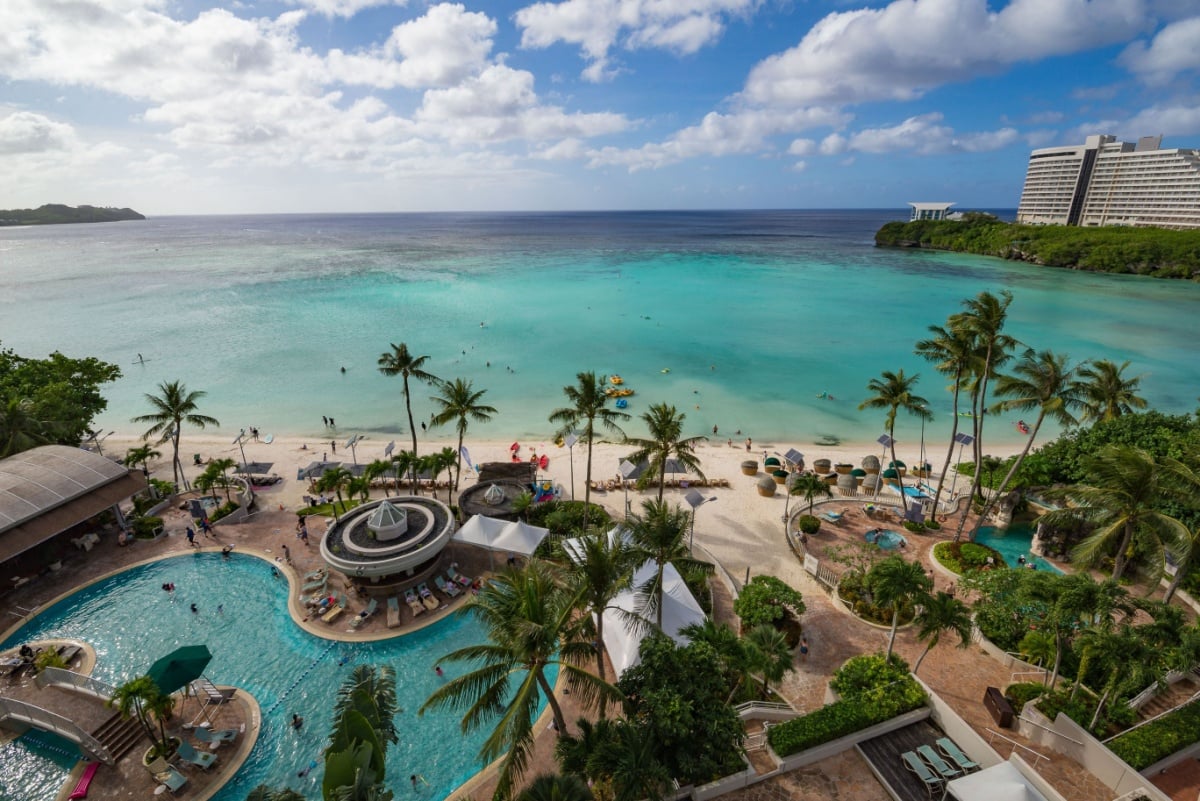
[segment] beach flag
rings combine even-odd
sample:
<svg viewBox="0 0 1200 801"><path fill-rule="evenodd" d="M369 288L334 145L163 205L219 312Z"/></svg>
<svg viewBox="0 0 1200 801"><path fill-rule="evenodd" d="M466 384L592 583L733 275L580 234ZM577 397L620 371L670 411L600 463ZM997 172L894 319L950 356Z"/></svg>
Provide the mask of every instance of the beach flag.
<svg viewBox="0 0 1200 801"><path fill-rule="evenodd" d="M467 466L469 470L474 471L476 470L472 463L469 454L469 452L466 446L462 446L460 451L463 461Z"/></svg>

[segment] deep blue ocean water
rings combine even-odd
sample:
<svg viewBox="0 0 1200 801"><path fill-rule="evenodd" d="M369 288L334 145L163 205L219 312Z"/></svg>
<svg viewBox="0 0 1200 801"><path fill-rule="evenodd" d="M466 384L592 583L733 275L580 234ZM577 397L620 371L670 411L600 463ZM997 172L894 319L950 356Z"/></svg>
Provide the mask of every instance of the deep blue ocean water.
<svg viewBox="0 0 1200 801"><path fill-rule="evenodd" d="M874 248L872 235L883 222L904 216L898 210L832 211L313 215L154 218L143 222L0 230L0 341L23 354L95 355L120 364L125 376L106 392L111 406L99 423L123 434L141 433L128 419L148 410L143 398L159 381L178 379L207 393L201 410L220 419L222 434L247 426L316 438L323 436L322 414L337 418L339 432L391 436L406 428L399 380L380 375L375 362L390 343L406 342L440 378L470 378L500 413L491 425L472 424L474 436L546 440L553 429L546 420L579 370L621 374L636 392L628 410L636 415L652 402L669 401L686 413L688 434L743 431L758 440L805 443L827 433L849 440L873 440L882 429L882 414L857 411L868 381L886 369L922 373L920 387L936 416L930 435L949 427L949 399L944 380L912 354L913 343L982 289L1014 291L1009 331L1032 347L1133 362L1153 406L1172 412L1194 408L1200 365L1191 350L1200 285L1074 272L962 255ZM429 392L414 390L416 419L429 416ZM897 439L915 440L914 423L901 420ZM992 437L1015 436L1010 426L999 426Z"/></svg>

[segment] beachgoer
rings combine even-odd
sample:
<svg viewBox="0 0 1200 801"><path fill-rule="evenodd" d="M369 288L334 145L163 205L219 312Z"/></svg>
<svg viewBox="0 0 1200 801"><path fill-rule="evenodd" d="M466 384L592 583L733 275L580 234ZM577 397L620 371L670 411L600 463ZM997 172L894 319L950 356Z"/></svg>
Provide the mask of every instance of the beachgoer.
<svg viewBox="0 0 1200 801"><path fill-rule="evenodd" d="M808 642L806 637L802 637L800 645L800 653L802 661L807 661L807 657L809 652L809 647Z"/></svg>
<svg viewBox="0 0 1200 801"><path fill-rule="evenodd" d="M197 547L195 541L195 533L193 529L189 526L187 528L185 533L189 546Z"/></svg>
<svg viewBox="0 0 1200 801"><path fill-rule="evenodd" d="M193 614L198 614L198 608L196 603L191 603L190 605L190 609Z"/></svg>
<svg viewBox="0 0 1200 801"><path fill-rule="evenodd" d="M308 775L312 770L318 766L318 762L314 761L310 761L309 765L298 772L297 775L299 777L304 777Z"/></svg>
<svg viewBox="0 0 1200 801"><path fill-rule="evenodd" d="M440 665L435 665L435 672L438 677L444 677L444 672Z"/></svg>
<svg viewBox="0 0 1200 801"><path fill-rule="evenodd" d="M1017 561L1019 565L1025 565L1027 560L1024 554L1019 554Z"/></svg>
<svg viewBox="0 0 1200 801"><path fill-rule="evenodd" d="M335 440L331 440L331 450L334 455L336 455L337 451L336 450L336 442Z"/></svg>
<svg viewBox="0 0 1200 801"><path fill-rule="evenodd" d="M331 427L336 427L336 423L334 418L330 416L329 421L329 423Z"/></svg>
<svg viewBox="0 0 1200 801"><path fill-rule="evenodd" d="M421 427L423 432L427 431L427 427L425 422L423 420L421 423Z"/></svg>
<svg viewBox="0 0 1200 801"><path fill-rule="evenodd" d="M718 427L719 426L715 425L713 427L713 434L716 435L717 435L718 431Z"/></svg>
<svg viewBox="0 0 1200 801"><path fill-rule="evenodd" d="M223 615L223 604L218 604L217 611L218 615Z"/></svg>
<svg viewBox="0 0 1200 801"><path fill-rule="evenodd" d="M206 517L201 519L199 524L202 531L206 537L212 537L212 527L210 523Z"/></svg>
<svg viewBox="0 0 1200 801"><path fill-rule="evenodd" d="M745 446L748 453L752 450L752 438L747 437Z"/></svg>
<svg viewBox="0 0 1200 801"><path fill-rule="evenodd" d="M303 718L297 714L293 713L291 724L293 729L299 731L303 725Z"/></svg>
<svg viewBox="0 0 1200 801"><path fill-rule="evenodd" d="M271 574L273 578L278 578L279 575L277 570L273 565L271 568Z"/></svg>
<svg viewBox="0 0 1200 801"><path fill-rule="evenodd" d="M346 372L346 368L343 366L341 366L340 371L343 374L347 373Z"/></svg>
<svg viewBox="0 0 1200 801"><path fill-rule="evenodd" d="M730 437L728 440L727 438L727 447L733 448L732 440Z"/></svg>
<svg viewBox="0 0 1200 801"><path fill-rule="evenodd" d="M323 415L322 414L323 424L326 426L330 425L329 424L329 420L327 416Z"/></svg>
<svg viewBox="0 0 1200 801"><path fill-rule="evenodd" d="M510 551L507 556L507 563L508 567L515 567L516 563L516 559L515 555Z"/></svg>
<svg viewBox="0 0 1200 801"><path fill-rule="evenodd" d="M230 552L234 549L234 545L228 544L222 547L222 558L228 559L230 555Z"/></svg>
<svg viewBox="0 0 1200 801"><path fill-rule="evenodd" d="M289 564L291 564L290 550L286 543L282 545L282 549L284 554L285 561Z"/></svg>

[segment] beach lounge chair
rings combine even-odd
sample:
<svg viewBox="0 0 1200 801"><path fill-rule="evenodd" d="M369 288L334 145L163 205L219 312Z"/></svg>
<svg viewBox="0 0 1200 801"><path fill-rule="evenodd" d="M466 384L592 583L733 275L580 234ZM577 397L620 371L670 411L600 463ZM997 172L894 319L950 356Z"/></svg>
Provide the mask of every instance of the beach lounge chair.
<svg viewBox="0 0 1200 801"><path fill-rule="evenodd" d="M162 767L164 770L154 771L153 775L156 782L164 786L173 794L179 791L188 781L186 776L164 761L159 766L159 760L151 765L157 767Z"/></svg>
<svg viewBox="0 0 1200 801"><path fill-rule="evenodd" d="M937 751L936 751L929 745L922 745L916 749L921 758L944 780L950 780L963 775L962 771L946 762Z"/></svg>
<svg viewBox="0 0 1200 801"><path fill-rule="evenodd" d="M201 752L196 750L191 744L185 740L180 742L177 752L178 757L188 763L199 767L204 770L210 769L217 760L217 755L210 752Z"/></svg>
<svg viewBox="0 0 1200 801"><path fill-rule="evenodd" d="M351 622L351 627L356 629L368 620L376 611L378 607L378 600L372 597L368 604Z"/></svg>
<svg viewBox="0 0 1200 801"><path fill-rule="evenodd" d="M824 519L834 523L839 523L843 520L844 512L823 511L821 515Z"/></svg>
<svg viewBox="0 0 1200 801"><path fill-rule="evenodd" d="M344 600L339 598L338 602L329 609L322 617L322 621L327 624L333 624L346 608Z"/></svg>
<svg viewBox="0 0 1200 801"><path fill-rule="evenodd" d="M422 614L425 610L425 608L418 598L416 592L411 588L405 591L405 600L415 616Z"/></svg>
<svg viewBox="0 0 1200 801"><path fill-rule="evenodd" d="M315 581L323 578L327 575L325 568L319 568L306 573L303 577L305 582Z"/></svg>
<svg viewBox="0 0 1200 801"><path fill-rule="evenodd" d="M429 589L426 583L423 582L417 586L417 591L426 609L435 610L439 607L440 603Z"/></svg>
<svg viewBox="0 0 1200 801"><path fill-rule="evenodd" d="M932 799L935 791L940 790L943 783L915 753L910 751L900 755L906 769L913 773L924 786L928 795Z"/></svg>
<svg viewBox="0 0 1200 801"><path fill-rule="evenodd" d="M82 649L78 646L68 644L59 646L57 650L59 656L68 667L72 661L81 653Z"/></svg>
<svg viewBox="0 0 1200 801"><path fill-rule="evenodd" d="M959 748L956 743L948 738L944 737L938 739L936 743L938 750L948 759L964 772L969 772L981 768L980 764L972 760L964 753Z"/></svg>
<svg viewBox="0 0 1200 801"><path fill-rule="evenodd" d="M311 580L302 586L301 591L302 594L322 594L327 585L327 577L323 576L319 578Z"/></svg>
<svg viewBox="0 0 1200 801"><path fill-rule="evenodd" d="M471 586L473 582L473 579L458 572L454 565L452 565L447 569L447 574L451 580L457 583L463 588L467 588Z"/></svg>
<svg viewBox="0 0 1200 801"><path fill-rule="evenodd" d="M203 743L210 745L214 743L227 743L232 742L236 737L239 732L235 729L212 730L201 725L194 730L194 734L197 740Z"/></svg>
<svg viewBox="0 0 1200 801"><path fill-rule="evenodd" d="M449 583L440 575L434 576L434 581L439 591L452 598L458 596L461 591L453 582Z"/></svg>
<svg viewBox="0 0 1200 801"><path fill-rule="evenodd" d="M388 628L398 628L401 624L399 600L396 596L387 598L388 611L387 609L387 622L386 624Z"/></svg>

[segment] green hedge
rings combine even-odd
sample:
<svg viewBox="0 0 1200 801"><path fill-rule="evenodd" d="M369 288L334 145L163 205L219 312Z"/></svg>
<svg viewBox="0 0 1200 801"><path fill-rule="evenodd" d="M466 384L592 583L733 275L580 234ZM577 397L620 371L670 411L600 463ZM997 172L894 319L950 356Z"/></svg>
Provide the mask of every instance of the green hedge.
<svg viewBox="0 0 1200 801"><path fill-rule="evenodd" d="M767 738L778 756L785 757L857 732L918 708L926 702L925 691L907 674L907 666L894 654L890 664L885 663L882 654L855 657L839 670L831 684L853 693L810 714L771 727Z"/></svg>
<svg viewBox="0 0 1200 801"><path fill-rule="evenodd" d="M1109 749L1136 770L1141 771L1162 759L1200 740L1200 703L1192 703L1153 722L1118 736L1108 743Z"/></svg>
<svg viewBox="0 0 1200 801"><path fill-rule="evenodd" d="M933 552L934 558L945 567L961 576L969 571L986 567L989 555L994 561L994 565L1000 568L1005 568L1009 567L1003 556L996 550L984 545L968 541L942 542L935 545Z"/></svg>
<svg viewBox="0 0 1200 801"><path fill-rule="evenodd" d="M1041 696L1047 691L1047 687L1039 682L1021 682L1009 685L1004 692L1005 697L1009 700L1016 712L1020 712L1028 701Z"/></svg>

